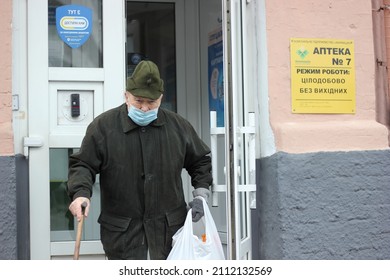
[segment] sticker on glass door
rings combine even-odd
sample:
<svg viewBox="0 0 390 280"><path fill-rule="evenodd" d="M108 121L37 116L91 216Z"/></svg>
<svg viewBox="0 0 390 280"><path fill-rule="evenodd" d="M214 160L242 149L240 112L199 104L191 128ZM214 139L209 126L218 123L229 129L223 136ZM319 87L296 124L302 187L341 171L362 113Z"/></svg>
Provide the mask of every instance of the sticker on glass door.
<svg viewBox="0 0 390 280"><path fill-rule="evenodd" d="M56 21L57 31L59 36L66 44L72 48L79 48L87 41L90 36L92 28L92 9L84 6L78 5L64 5L66 6L61 6L56 9Z"/></svg>

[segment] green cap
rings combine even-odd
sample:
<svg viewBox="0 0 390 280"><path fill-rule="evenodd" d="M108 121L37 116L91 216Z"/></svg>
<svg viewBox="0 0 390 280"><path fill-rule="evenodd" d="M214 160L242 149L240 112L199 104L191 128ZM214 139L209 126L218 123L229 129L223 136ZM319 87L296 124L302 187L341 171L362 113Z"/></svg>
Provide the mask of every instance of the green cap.
<svg viewBox="0 0 390 280"><path fill-rule="evenodd" d="M135 96L140 97L149 98L154 100L159 98L164 91L163 86L163 81L160 77L159 69L156 64L151 61L144 61L146 60L140 62L136 67L131 77L127 78L126 90Z"/></svg>

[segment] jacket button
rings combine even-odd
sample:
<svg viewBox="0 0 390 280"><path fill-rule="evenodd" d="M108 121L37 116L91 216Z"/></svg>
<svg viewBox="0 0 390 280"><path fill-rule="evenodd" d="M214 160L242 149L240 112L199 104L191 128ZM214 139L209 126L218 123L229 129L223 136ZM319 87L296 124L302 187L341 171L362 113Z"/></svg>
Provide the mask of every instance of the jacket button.
<svg viewBox="0 0 390 280"><path fill-rule="evenodd" d="M141 130L141 132L145 132L146 131L145 127L142 127Z"/></svg>

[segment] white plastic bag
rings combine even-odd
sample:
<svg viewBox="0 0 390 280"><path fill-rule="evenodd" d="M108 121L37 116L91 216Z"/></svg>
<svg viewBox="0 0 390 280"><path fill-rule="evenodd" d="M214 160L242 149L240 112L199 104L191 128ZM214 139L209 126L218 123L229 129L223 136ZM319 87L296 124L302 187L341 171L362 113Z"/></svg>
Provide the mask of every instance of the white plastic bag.
<svg viewBox="0 0 390 280"><path fill-rule="evenodd" d="M198 222L194 223L192 221L192 209L189 210L183 227L178 230L173 237L172 249L166 260L224 260L225 258L219 235L210 211L204 198L201 198L203 202L204 215Z"/></svg>

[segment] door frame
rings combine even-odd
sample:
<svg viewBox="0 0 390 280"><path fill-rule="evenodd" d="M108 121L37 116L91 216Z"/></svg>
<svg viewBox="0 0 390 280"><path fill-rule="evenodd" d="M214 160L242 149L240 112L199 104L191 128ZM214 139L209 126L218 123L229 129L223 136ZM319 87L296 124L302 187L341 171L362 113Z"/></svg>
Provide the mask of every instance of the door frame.
<svg viewBox="0 0 390 280"><path fill-rule="evenodd" d="M53 84L63 88L72 83L81 83L93 81L95 90L102 92L101 103L96 110L96 115L122 103L125 81L125 40L126 36L125 1L103 0L103 68L96 69L68 68L48 68L48 34L47 21L48 1L29 1L25 0L27 11L27 75L26 79L28 100L27 135L24 150L29 162L30 259L49 259L54 255L58 256L71 254L74 247L72 242L54 244L50 238L50 224L49 147L62 147L58 141L59 135L50 134L51 128L50 95L53 91ZM177 85L178 112L190 121L200 135L205 116L202 116L202 96L196 93L201 92L200 55L197 50L199 34L199 0L153 0L144 2L172 2L176 3ZM227 221L230 232L228 233L229 259L235 259L241 255L238 243L233 242L239 234L237 224L240 214L236 209L238 192L249 191L243 186L238 184L236 175L239 168L235 160L238 150L225 148L226 165L232 168L226 168L228 206ZM241 67L237 59L240 55L233 56L234 52L243 50L230 50L232 42L229 36L224 44L229 47L224 65L232 64L234 68L224 70L228 81L225 85L226 98L225 120L229 121L225 124L226 148L234 144L237 130L244 131L245 127L239 127L234 113L235 107L234 101L237 91L231 88L232 84L237 88L236 76L232 73ZM84 242L85 254L98 254L103 252L99 240L94 243ZM80 143L86 130L81 130L72 136L72 145ZM184 177L183 184L187 186L186 199L192 199L191 187L189 177ZM223 17L228 14L223 7L231 9L231 0L222 0ZM245 5L245 1L235 0L234 4ZM228 129L232 123L234 130Z"/></svg>
<svg viewBox="0 0 390 280"><path fill-rule="evenodd" d="M256 189L255 168L256 139L255 116L255 92L248 84L248 67L251 63L245 44L247 40L245 31L247 1L241 0L222 0L223 41L224 65L225 141L226 181L227 212L228 258L235 260L252 258L252 248L251 209L255 208Z"/></svg>

